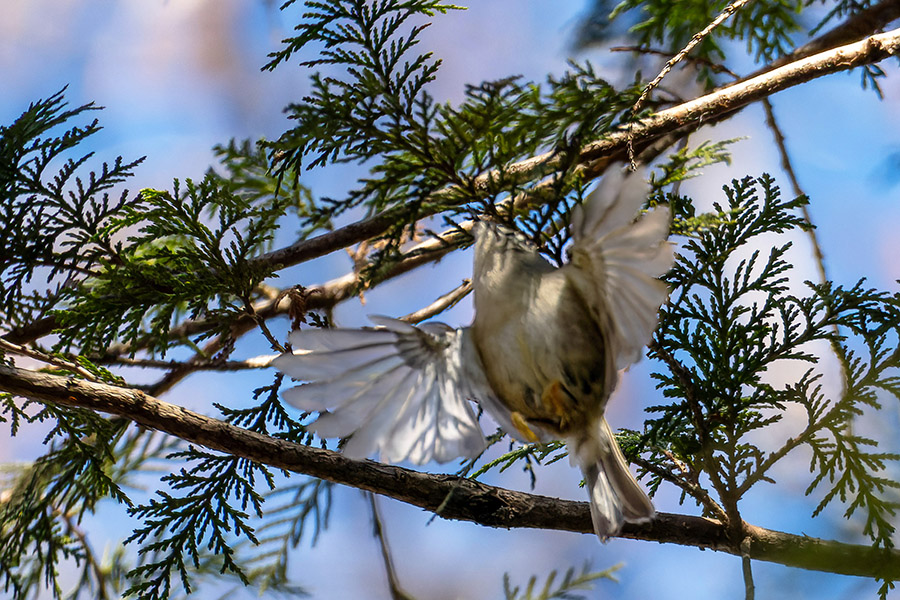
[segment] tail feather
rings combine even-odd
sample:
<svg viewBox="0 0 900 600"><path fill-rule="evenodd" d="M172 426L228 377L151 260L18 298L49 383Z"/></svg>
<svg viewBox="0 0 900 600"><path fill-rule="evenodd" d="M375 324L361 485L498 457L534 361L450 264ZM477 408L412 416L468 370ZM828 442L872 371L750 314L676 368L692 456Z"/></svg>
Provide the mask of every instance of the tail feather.
<svg viewBox="0 0 900 600"><path fill-rule="evenodd" d="M602 417L588 436L569 439L570 457L582 470L585 477L585 484L589 491L592 520L596 535L602 540L619 534L625 522L637 523L649 521L654 517L655 511L647 494L631 473L606 420Z"/></svg>

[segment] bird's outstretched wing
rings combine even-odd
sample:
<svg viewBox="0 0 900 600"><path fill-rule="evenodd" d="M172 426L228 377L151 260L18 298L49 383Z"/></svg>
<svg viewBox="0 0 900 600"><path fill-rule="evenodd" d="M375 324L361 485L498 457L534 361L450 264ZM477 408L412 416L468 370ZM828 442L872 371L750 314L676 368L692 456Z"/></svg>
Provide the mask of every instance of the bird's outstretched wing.
<svg viewBox="0 0 900 600"><path fill-rule="evenodd" d="M667 286L657 278L670 270L674 260L673 247L667 240L669 226L669 207L659 206L638 217L648 190L641 170L627 175L614 166L609 169L597 189L572 214L573 249L571 263L565 267L601 325L610 327L616 350L616 368L620 369L638 361L656 326L659 308L668 294Z"/></svg>
<svg viewBox="0 0 900 600"><path fill-rule="evenodd" d="M419 465L433 460L444 462L460 457L476 456L485 446L484 436L469 400L492 396L467 329L454 329L442 323L429 323L418 327L388 317L371 317L380 329L309 329L295 332L289 337L294 351L276 358L272 365L294 378L308 383L286 390L282 397L289 403L305 411L322 413L311 427L322 438L349 438L342 452L353 457L366 457L378 452L384 462L410 461Z"/></svg>

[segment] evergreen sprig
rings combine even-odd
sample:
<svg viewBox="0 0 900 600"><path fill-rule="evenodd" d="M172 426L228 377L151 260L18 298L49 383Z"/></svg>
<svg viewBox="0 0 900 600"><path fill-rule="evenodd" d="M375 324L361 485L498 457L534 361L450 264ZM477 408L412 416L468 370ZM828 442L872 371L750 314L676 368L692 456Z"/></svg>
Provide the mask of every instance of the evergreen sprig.
<svg viewBox="0 0 900 600"><path fill-rule="evenodd" d="M34 413L29 412L30 405L18 406L9 395L2 395L1 421L5 413L10 418L14 434L22 422L34 423L48 421L53 424L44 441L50 446L47 454L21 469L12 486L3 491L3 500L0 504L0 576L7 591L12 590L14 597L24 598L40 589L49 589L56 595L61 595L60 568L64 561L73 560L79 565L85 565L91 551L86 537L73 535L73 530L86 514L95 512L99 501L110 498L129 507L132 503L122 490L113 473L112 465L115 461L115 446L128 423L124 420L104 418L90 410L41 405Z"/></svg>
<svg viewBox="0 0 900 600"><path fill-rule="evenodd" d="M95 273L102 261L115 254L107 228L111 221L122 216L133 201L126 190L111 198L110 191L125 181L143 160L125 161L120 156L111 163L102 163L96 171L86 170L93 153L73 153L77 147L100 130L99 122L94 120L85 125L70 125L73 120L99 108L92 103L68 110L62 90L49 97L32 103L12 124L0 126L0 235L5 249L0 255L0 312L7 323L22 325L35 319L57 303L60 290ZM34 278L47 287L46 293L29 285Z"/></svg>
<svg viewBox="0 0 900 600"><path fill-rule="evenodd" d="M285 199L284 206L294 210L303 223L310 223L310 227L302 229L299 233L300 239L305 238L319 227L331 228L331 223L327 219L321 220L314 198L310 189L297 181L298 177L290 170L281 178L272 176L270 163L264 148L264 139L254 144L249 140L237 141L233 139L227 143L214 146L213 152L220 165L210 169L207 173L221 190L239 196L255 206L267 202L273 198Z"/></svg>
<svg viewBox="0 0 900 600"><path fill-rule="evenodd" d="M198 570L204 549L216 556L220 573L230 572L247 585L249 580L235 558L233 539L244 536L255 544L258 540L250 523L250 510L257 517L261 517L264 498L257 490L257 477L271 490L274 486L274 477L266 467L236 456L215 454L192 447L174 454L170 457L184 459L194 464L162 478L172 489L181 493L176 496L160 490L149 503L132 508L129 513L143 522L126 541L141 544L139 552L145 560L128 574L132 585L125 594L148 600L167 599L179 583L188 594L191 590L190 566Z"/></svg>
<svg viewBox="0 0 900 600"><path fill-rule="evenodd" d="M225 421L229 423L263 435L268 435L296 443L309 444L316 439L312 433L308 431L301 421L294 419L286 409L279 396L279 392L284 378L283 374L277 373L272 384L260 387L253 391L253 398L260 403L250 407L238 409L216 403L213 405L222 412Z"/></svg>
<svg viewBox="0 0 900 600"><path fill-rule="evenodd" d="M532 443L519 445L497 458L487 462L468 477L474 479L496 468L502 473L512 466L523 462L522 469L530 475L532 488L536 483L535 466L552 464L568 456L564 442L558 441L553 441L545 443Z"/></svg>
<svg viewBox="0 0 900 600"><path fill-rule="evenodd" d="M331 484L317 479L304 479L297 483L288 483L286 478L276 487L276 474L264 466L236 457L216 454L191 447L171 454L169 459L184 459L190 465L162 478L177 495L161 492L147 504L133 508L130 512L144 523L127 541L142 544L139 552L145 560L127 574L131 584L128 593L150 599L169 597L179 584L189 594L194 581L216 573L233 575L244 585L291 595L304 595L304 590L291 582L287 570L288 552L299 544L304 532L311 526L313 542L327 525L331 502ZM216 405L229 423L263 435L269 435L298 443L311 443L315 437L287 413L278 396L283 375L277 374L273 383L253 390L257 405L241 409ZM264 513L263 504L269 498L287 499Z"/></svg>
<svg viewBox="0 0 900 600"><path fill-rule="evenodd" d="M425 85L433 79L439 65L430 52L411 56L427 23L405 27L415 17L443 13L457 7L432 0L406 1L324 0L305 2L304 21L297 26L298 35L283 41L285 48L270 55L272 59L264 68L271 70L313 42L323 45L318 57L301 62L303 66L339 65L345 68L346 78L325 77L317 73L312 76L313 94L302 103L291 106L291 117L299 121L299 126L285 134L279 159L282 163L299 167L305 155L314 153L313 166L330 161L355 160L391 150L386 145L402 140L402 130L413 117ZM293 0L282 5L282 10L293 4Z"/></svg>
<svg viewBox="0 0 900 600"><path fill-rule="evenodd" d="M240 572L221 573L222 561L213 549L202 548L195 564L187 564L191 587L201 589L207 580L221 580L222 574L234 580L235 585L223 597L249 587L261 595L292 598L309 596L307 590L295 582L289 567L291 552L297 548L308 533L310 542L314 545L322 532L327 528L331 509L333 485L329 482L312 478L303 478L299 482L282 481L274 488L264 493L267 508L262 518L254 518L255 538L234 536L231 542L235 563L240 565Z"/></svg>
<svg viewBox="0 0 900 600"><path fill-rule="evenodd" d="M672 454L695 472L707 472L722 505L734 507L756 482L771 481L770 468L795 448L805 444L813 450L813 477L808 493L827 482L828 487L815 515L836 498L847 502L847 516L861 509L867 518L864 531L877 545L890 546L893 527L889 520L896 506L887 493L899 485L884 474L887 464L900 458L895 454L871 451L877 442L852 433L853 419L869 408L878 408L877 390L898 396L896 369L900 364L896 349L900 315L897 297L856 286L848 290L828 284L808 286L812 294L803 298L788 293L787 282L792 266L786 258L790 242L772 247L765 258L760 250L746 250L765 234L783 233L806 225L796 210L807 199L782 200L771 178L765 175L755 180L748 177L725 188L728 206L715 205L721 224L688 240L667 279L675 293L663 308L651 355L663 361L670 370L653 374L666 397L674 402L648 409L659 416L648 421L645 437L651 459L661 468ZM809 345L817 341L831 343L842 363L846 386L836 399L825 393L812 366L796 383L779 389L766 381L765 371L783 360L817 364L820 358ZM801 404L808 413L808 426L784 446L768 451L747 435L780 422L789 403ZM853 349L853 344L862 344L865 353ZM654 475L652 485L658 485L659 475Z"/></svg>
<svg viewBox="0 0 900 600"><path fill-rule="evenodd" d="M574 568L567 569L561 580L557 582L558 572L554 570L546 578L542 587L538 588L538 576L532 576L524 588L512 585L508 574L505 574L503 579L505 600L578 600L586 597L579 592L589 591L593 589L596 582L601 579L615 580L614 573L621 567L617 566L601 571L592 571L586 563L579 572Z"/></svg>
<svg viewBox="0 0 900 600"><path fill-rule="evenodd" d="M243 563L247 566L247 577L255 587L259 588L261 593L266 590L281 591L288 594L303 595L303 589L292 583L288 565L291 551L297 548L307 533L311 544L315 544L329 523L332 504L333 484L323 480L303 477L301 481L284 483L265 495L268 502L278 502L269 508L257 530L259 542L248 550L249 539L235 546L240 553L244 549Z"/></svg>
<svg viewBox="0 0 900 600"><path fill-rule="evenodd" d="M891 520L900 504L891 498L891 491L900 489L900 483L885 476L889 464L900 459L899 454L877 451L878 441L852 432L854 419L869 409L882 409L880 397L886 394L900 400L900 378L896 375L900 360L897 348L900 341L900 297L865 288L861 282L849 290L829 285L814 286L821 301L821 310L831 312L837 322L855 338L840 342L838 356L846 381L842 397L827 398L811 371L795 386L801 403L807 410L809 423L802 436L813 452L810 467L811 473L817 473L807 490L808 495L821 486L827 488L813 514L818 514L836 498L847 505L845 514L848 518L860 510L864 513L865 523L862 531L878 546L892 547L895 528Z"/></svg>
<svg viewBox="0 0 900 600"><path fill-rule="evenodd" d="M188 179L183 187L176 179L172 192L142 189L138 203L129 206L108 228L110 235L137 227L137 231L115 246L115 258L103 261L102 267L89 278L63 292L67 307L56 315L62 325L59 347L79 346L83 352L102 352L114 341L121 341L164 353L171 343L167 332L175 320L184 316L213 318L220 326L201 334L201 338L228 331L231 324L250 309L253 300L258 297L257 285L273 273L274 266L250 260L267 247L276 229L276 223L293 201L292 197L278 196L251 197L219 187L216 176L208 175L198 183Z"/></svg>

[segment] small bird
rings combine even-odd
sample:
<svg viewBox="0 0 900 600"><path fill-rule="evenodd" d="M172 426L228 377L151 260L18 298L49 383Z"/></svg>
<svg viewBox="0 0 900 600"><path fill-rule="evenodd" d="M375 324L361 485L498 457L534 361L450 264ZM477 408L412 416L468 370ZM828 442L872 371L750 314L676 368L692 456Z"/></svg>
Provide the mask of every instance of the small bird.
<svg viewBox="0 0 900 600"><path fill-rule="evenodd" d="M320 413L311 427L322 438L345 438L344 454L362 458L378 453L383 461L440 462L478 455L486 441L471 401L477 402L512 437L526 443L566 439L571 461L582 469L589 492L594 532L603 540L618 534L625 522L646 522L656 514L647 495L632 474L603 414L621 370L638 361L655 328L659 309L669 291L658 278L672 267L674 256L668 237L669 211L664 205L640 214L648 189L641 175L611 167L595 191L571 212L572 244L568 264L554 268L521 234L503 226L483 221L476 223L473 283L475 316L470 328L453 328L437 321L415 326L389 317L370 317L378 329L308 329L290 334L293 351L275 358L274 367L305 384L284 391L283 399L304 411Z"/></svg>

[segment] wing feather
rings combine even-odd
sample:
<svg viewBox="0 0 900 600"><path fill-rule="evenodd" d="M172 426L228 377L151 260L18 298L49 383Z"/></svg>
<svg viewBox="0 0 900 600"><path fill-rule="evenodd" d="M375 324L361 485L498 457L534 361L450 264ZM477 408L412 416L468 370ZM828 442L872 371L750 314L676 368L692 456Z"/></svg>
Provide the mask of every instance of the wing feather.
<svg viewBox="0 0 900 600"><path fill-rule="evenodd" d="M624 368L640 359L644 346L649 342L657 322L659 308L668 295L667 286L657 278L670 269L674 259L673 247L667 240L669 225L669 208L661 206L639 215L647 193L642 171L624 175L621 169L611 169L585 203L575 209L572 216L573 238L572 263L564 267L600 323L610 326L615 347L616 369Z"/></svg>
<svg viewBox="0 0 900 600"><path fill-rule="evenodd" d="M444 462L460 457L473 457L484 448L484 436L469 400L487 398L495 402L477 356L472 350L467 329L453 329L441 323L431 323L418 327L387 317L372 317L381 329L322 329L297 331L290 337L294 352L277 357L273 365L290 376L308 382L283 392L285 401L305 411L321 413L310 428L322 437L349 438L343 452L355 458L377 453L387 462L409 461L420 464L433 460Z"/></svg>

